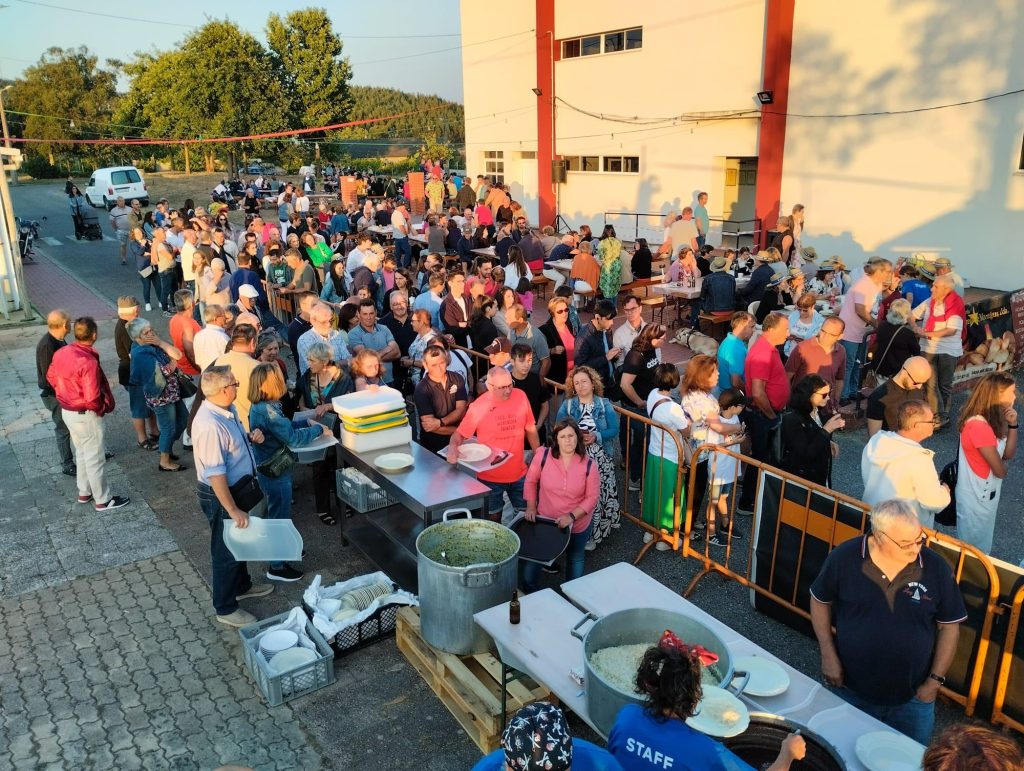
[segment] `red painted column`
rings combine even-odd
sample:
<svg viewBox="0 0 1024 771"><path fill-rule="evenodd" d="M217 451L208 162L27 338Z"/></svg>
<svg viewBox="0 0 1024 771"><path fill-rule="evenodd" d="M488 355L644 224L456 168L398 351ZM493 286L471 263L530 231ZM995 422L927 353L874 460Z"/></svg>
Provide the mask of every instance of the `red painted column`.
<svg viewBox="0 0 1024 771"><path fill-rule="evenodd" d="M537 107L537 150L538 212L540 225L553 225L557 213L555 189L552 177L552 162L554 158L554 76L553 69L554 21L554 0L536 0L536 65L537 79L536 86L542 93L536 97Z"/></svg>
<svg viewBox="0 0 1024 771"><path fill-rule="evenodd" d="M780 211L780 199L784 157L792 49L795 0L768 0L767 6L762 90L773 92L773 104L762 106L758 151L757 184L755 202L755 215L761 222L760 245L765 246L767 231L774 230Z"/></svg>

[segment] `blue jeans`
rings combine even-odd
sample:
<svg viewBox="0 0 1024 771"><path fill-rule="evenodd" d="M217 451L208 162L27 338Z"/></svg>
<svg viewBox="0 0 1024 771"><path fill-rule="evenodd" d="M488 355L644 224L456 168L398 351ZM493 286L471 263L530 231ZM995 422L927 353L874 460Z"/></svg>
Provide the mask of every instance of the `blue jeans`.
<svg viewBox="0 0 1024 771"><path fill-rule="evenodd" d="M408 237L396 238L392 239L395 247L395 255L398 265L403 268L409 267L411 263L411 257L412 255L410 242Z"/></svg>
<svg viewBox="0 0 1024 771"><path fill-rule="evenodd" d="M512 482L503 483L479 480L492 489L488 497L487 503L488 507L488 516L495 521L500 521L504 503L504 493L508 494L510 502L516 511L526 510L526 503L523 494L524 489L525 477Z"/></svg>
<svg viewBox="0 0 1024 771"><path fill-rule="evenodd" d="M172 403L153 408L159 430L159 452L164 453L171 453L175 442L179 439L187 426L188 413L181 399Z"/></svg>
<svg viewBox="0 0 1024 771"><path fill-rule="evenodd" d="M252 583L246 562L238 562L227 548L223 539L223 528L226 523L230 524L230 518L210 486L200 482L197 486L197 494L201 507L211 526L212 600L217 615L229 615L238 609L237 596L251 589Z"/></svg>
<svg viewBox="0 0 1024 771"><path fill-rule="evenodd" d="M859 390L860 370L860 361L863 357L861 352L864 347L863 341L859 342L852 342L844 340L839 340L846 353L845 376L842 397L843 399L848 398L853 394Z"/></svg>
<svg viewBox="0 0 1024 771"><path fill-rule="evenodd" d="M893 706L878 706L870 703L848 688L844 686L832 690L850 704L927 747L931 739L935 721L935 704L921 701L915 696L904 704Z"/></svg>
<svg viewBox="0 0 1024 771"><path fill-rule="evenodd" d="M154 291L158 294L158 305L160 301L159 299L160 289L159 280L157 271L154 269L147 278L140 277L143 295L143 300L145 304L151 304L151 292Z"/></svg>
<svg viewBox="0 0 1024 771"><path fill-rule="evenodd" d="M771 464L778 464L778 459L773 457L773 446L774 432L780 430L780 419L777 414L775 420L771 420L756 408L748 407L743 413L743 421L747 427L751 442L751 450L750 454L754 459ZM754 497L757 490L758 468L748 464L744 473L744 480L742 492L737 507L746 510L752 510L756 502Z"/></svg>
<svg viewBox="0 0 1024 771"><path fill-rule="evenodd" d="M274 478L258 473L258 481L268 500L267 519L291 519L290 511L292 496L292 474L290 471L280 477ZM285 566L285 562L270 562L270 569L279 569Z"/></svg>
<svg viewBox="0 0 1024 771"><path fill-rule="evenodd" d="M158 299L162 307L165 311L174 309L174 305L173 296L176 277L175 271L173 270L163 271L159 273L160 286Z"/></svg>
<svg viewBox="0 0 1024 771"><path fill-rule="evenodd" d="M196 280L184 281L184 288L185 288L192 292L193 298L193 319L202 326L204 325L204 321L200 314L200 309L198 300L196 298Z"/></svg>
<svg viewBox="0 0 1024 771"><path fill-rule="evenodd" d="M591 535L593 523L593 518L583 531L571 535L566 551L565 580L570 581L580 577L584 574L585 558L585 547ZM539 578L541 567L538 563L524 560L522 564L522 582L525 592L532 593L539 588Z"/></svg>

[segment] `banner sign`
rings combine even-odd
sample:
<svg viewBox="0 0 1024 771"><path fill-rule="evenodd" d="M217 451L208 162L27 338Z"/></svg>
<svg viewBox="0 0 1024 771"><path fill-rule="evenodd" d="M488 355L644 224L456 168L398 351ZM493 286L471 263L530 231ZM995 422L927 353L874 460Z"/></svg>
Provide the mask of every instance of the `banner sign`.
<svg viewBox="0 0 1024 771"><path fill-rule="evenodd" d="M954 390L964 390L971 387L972 382L991 372L1012 370L1019 367L1024 349L1024 289L1011 293L1003 293L966 305L967 325L968 333L963 355L958 362L954 374Z"/></svg>

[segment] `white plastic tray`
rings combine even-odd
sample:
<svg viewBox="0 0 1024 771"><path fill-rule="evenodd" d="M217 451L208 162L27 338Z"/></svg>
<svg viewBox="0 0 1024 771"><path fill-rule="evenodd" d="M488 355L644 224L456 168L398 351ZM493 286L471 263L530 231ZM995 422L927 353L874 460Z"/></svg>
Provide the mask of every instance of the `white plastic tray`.
<svg viewBox="0 0 1024 771"><path fill-rule="evenodd" d="M406 404L401 392L395 389L385 386L373 391L369 390L351 393L332 398L332 405L335 412L343 418L357 418L405 408Z"/></svg>
<svg viewBox="0 0 1024 771"><path fill-rule="evenodd" d="M224 543L237 561L259 561L268 562L300 560L303 546L303 539L290 519L266 519L250 516L248 528L238 529L233 522L225 522L223 533Z"/></svg>

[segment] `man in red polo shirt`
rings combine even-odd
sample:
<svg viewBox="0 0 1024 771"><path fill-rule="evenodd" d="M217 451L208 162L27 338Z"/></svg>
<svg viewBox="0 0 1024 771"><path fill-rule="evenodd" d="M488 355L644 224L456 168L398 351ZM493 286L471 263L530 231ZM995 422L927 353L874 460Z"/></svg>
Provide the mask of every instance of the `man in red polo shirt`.
<svg viewBox="0 0 1024 771"><path fill-rule="evenodd" d="M798 382L809 374L819 374L832 388L827 405L830 412L838 412L838 403L845 376L846 354L845 350L838 342L845 328L845 322L836 316L831 316L825 320L817 335L800 342L793 350L785 364L785 368L792 384Z"/></svg>
<svg viewBox="0 0 1024 771"><path fill-rule="evenodd" d="M787 405L790 395L790 386L780 354L776 347L783 344L789 336L789 323L786 313L776 311L768 314L762 322L762 334L750 346L744 365L745 388L750 402L744 413L744 421L751 439L751 456L759 461L771 463L778 460L771 457L772 438L779 425L779 414ZM753 510L755 493L757 488L757 468L747 465L742 494L736 508L749 512Z"/></svg>

